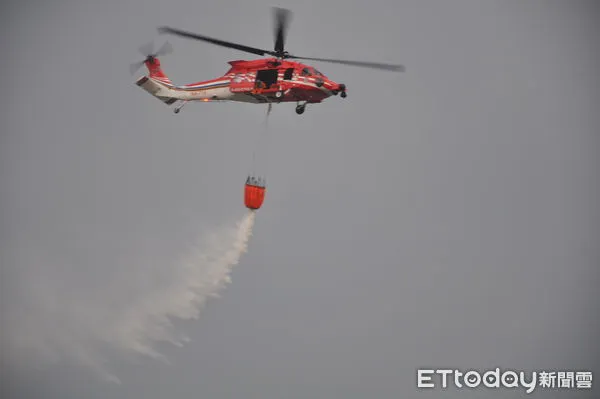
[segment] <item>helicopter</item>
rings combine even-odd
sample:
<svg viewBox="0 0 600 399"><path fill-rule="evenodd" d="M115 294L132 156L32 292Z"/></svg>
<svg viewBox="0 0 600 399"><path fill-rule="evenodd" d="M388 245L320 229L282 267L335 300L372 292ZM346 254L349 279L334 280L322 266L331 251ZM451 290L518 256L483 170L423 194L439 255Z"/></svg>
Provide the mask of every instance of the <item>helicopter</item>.
<svg viewBox="0 0 600 399"><path fill-rule="evenodd" d="M312 66L292 60L303 60L333 63L391 71L404 72L405 66L369 62L295 56L285 51L285 41L291 10L272 6L275 23L274 28L274 50L269 50L251 47L169 27L158 27L159 34L170 34L181 37L198 40L256 55L271 57L252 60L239 60L229 61L230 68L223 76L213 79L185 85L174 85L164 72L158 57L172 52L173 48L167 40L155 53L152 43L140 48L140 52L147 58L130 66L132 75L144 65L148 68L148 76L142 76L135 82L138 86L168 105L177 104L173 112L178 113L190 101L200 102L229 101L256 104L268 104L270 110L273 103L296 102L296 114L303 114L307 104L317 104L332 96L347 97L347 86L342 83L337 83Z"/></svg>

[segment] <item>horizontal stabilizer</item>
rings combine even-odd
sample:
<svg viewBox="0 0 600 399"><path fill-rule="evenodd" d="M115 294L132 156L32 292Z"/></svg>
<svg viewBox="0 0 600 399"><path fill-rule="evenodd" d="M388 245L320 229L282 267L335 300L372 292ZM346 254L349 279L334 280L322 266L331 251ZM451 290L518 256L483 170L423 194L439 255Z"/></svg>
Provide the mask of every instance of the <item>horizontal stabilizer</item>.
<svg viewBox="0 0 600 399"><path fill-rule="evenodd" d="M172 96L176 92L168 88L157 83L145 75L136 81L136 84L149 93L153 96L157 98L164 103L168 105L172 104L178 100L178 98Z"/></svg>

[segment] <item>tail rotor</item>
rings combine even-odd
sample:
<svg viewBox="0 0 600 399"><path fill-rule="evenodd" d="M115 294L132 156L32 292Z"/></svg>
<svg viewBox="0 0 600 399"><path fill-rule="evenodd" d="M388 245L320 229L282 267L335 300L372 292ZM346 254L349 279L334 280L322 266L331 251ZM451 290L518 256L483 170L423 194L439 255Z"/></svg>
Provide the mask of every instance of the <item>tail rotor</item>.
<svg viewBox="0 0 600 399"><path fill-rule="evenodd" d="M148 43L140 47L139 50L142 55L146 57L144 60L134 63L130 64L130 73L133 75L147 62L153 63L154 59L160 56L169 54L173 52L173 48L171 44L167 41L155 52L153 52L154 46L153 42Z"/></svg>

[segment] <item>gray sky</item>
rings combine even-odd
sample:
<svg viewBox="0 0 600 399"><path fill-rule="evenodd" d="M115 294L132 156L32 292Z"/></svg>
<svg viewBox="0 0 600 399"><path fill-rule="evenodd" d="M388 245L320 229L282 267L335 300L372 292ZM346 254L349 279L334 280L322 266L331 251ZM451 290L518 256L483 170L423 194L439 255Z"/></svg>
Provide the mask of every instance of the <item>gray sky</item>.
<svg viewBox="0 0 600 399"><path fill-rule="evenodd" d="M292 104L276 106L271 116L267 154L268 193L249 247L221 298L210 301L198 320L177 322L177 329L193 340L182 348L163 343L156 346L172 364L127 353L95 341L136 302L151 306L172 279L171 267L196 238L213 229L232 225L244 215L241 187L250 168L252 144L263 128L265 107L245 104L190 104L178 115L133 84L128 65L141 58L136 48L152 39L162 44L155 27L168 25L259 47L273 46L270 1L123 1L59 0L5 5L0 15L3 58L0 157L1 348L3 397L88 398L354 398L521 397L522 391L416 391L416 368L423 366L438 368L595 370L598 361L600 236L598 170L600 91L598 85L598 6L592 1L315 1L277 3L294 11L286 47L299 55L371 60L406 64L405 75L314 63L324 74L348 86L348 99L332 98L298 116ZM178 38L169 38L176 51L162 60L164 70L175 83L189 83L221 76L232 59L251 59L251 55ZM77 354L104 360L122 382L119 386L102 382ZM598 397L596 392L537 392L537 397Z"/></svg>

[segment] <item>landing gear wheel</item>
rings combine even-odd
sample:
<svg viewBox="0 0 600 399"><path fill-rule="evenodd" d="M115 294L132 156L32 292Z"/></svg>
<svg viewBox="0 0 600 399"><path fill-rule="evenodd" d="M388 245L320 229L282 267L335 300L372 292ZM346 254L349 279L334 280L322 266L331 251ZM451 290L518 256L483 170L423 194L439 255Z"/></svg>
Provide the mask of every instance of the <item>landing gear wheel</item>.
<svg viewBox="0 0 600 399"><path fill-rule="evenodd" d="M180 112L180 108L175 108L174 111L175 114L178 114Z"/></svg>
<svg viewBox="0 0 600 399"><path fill-rule="evenodd" d="M296 108L296 113L300 115L304 113L305 109L305 105L298 105Z"/></svg>
<svg viewBox="0 0 600 399"><path fill-rule="evenodd" d="M347 96L346 92L344 91L340 93L340 95L342 98L346 98Z"/></svg>
<svg viewBox="0 0 600 399"><path fill-rule="evenodd" d="M283 92L282 91L278 91L275 93L275 97L277 98L281 98L283 96Z"/></svg>

